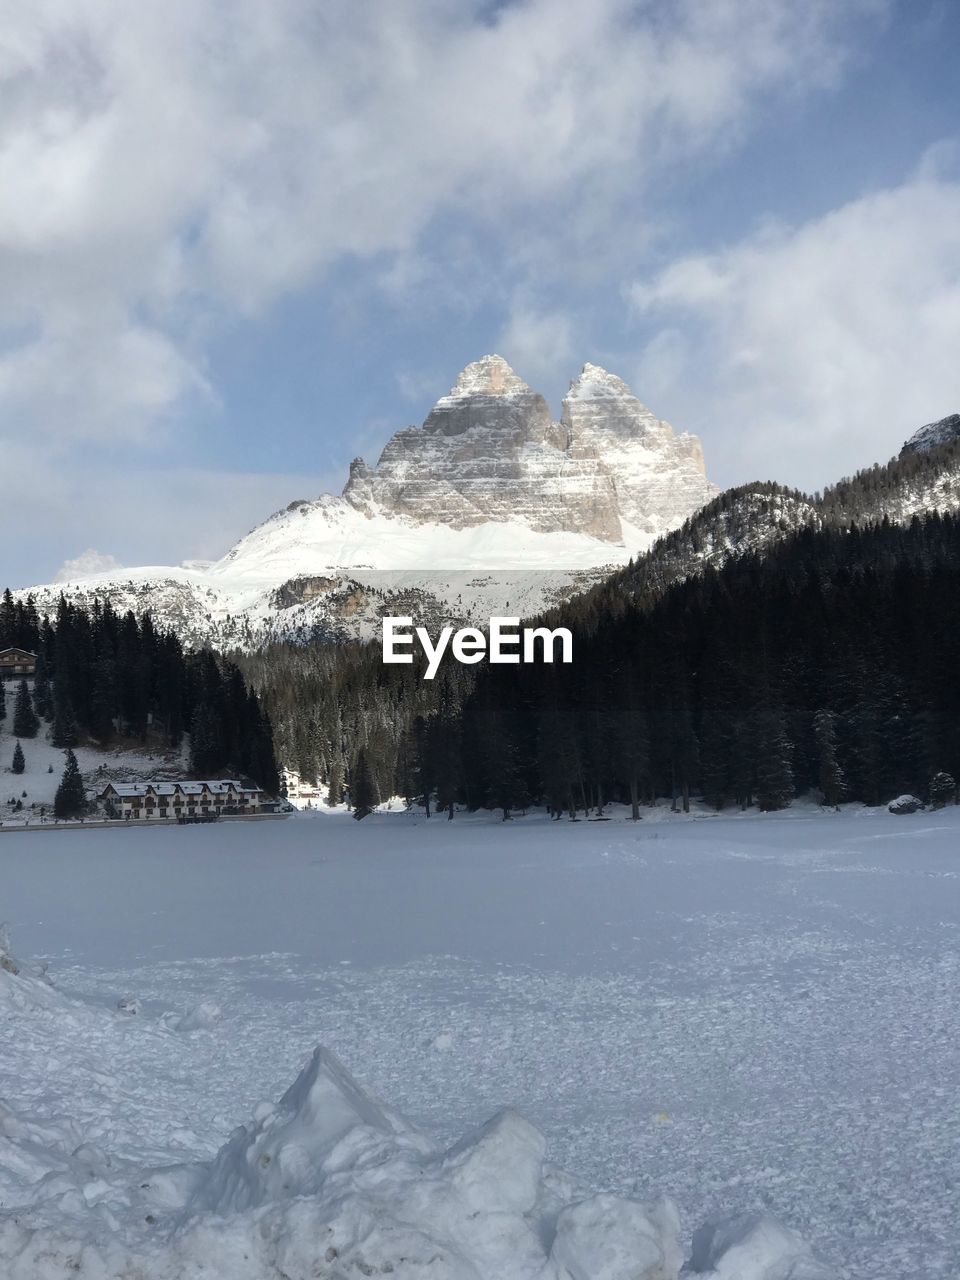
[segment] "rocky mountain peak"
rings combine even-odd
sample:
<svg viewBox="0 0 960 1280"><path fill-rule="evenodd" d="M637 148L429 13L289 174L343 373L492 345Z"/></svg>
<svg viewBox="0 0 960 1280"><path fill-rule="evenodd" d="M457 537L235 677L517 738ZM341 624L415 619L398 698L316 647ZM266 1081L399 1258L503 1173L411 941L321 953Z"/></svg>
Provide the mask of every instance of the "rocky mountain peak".
<svg viewBox="0 0 960 1280"><path fill-rule="evenodd" d="M960 414L952 414L940 420L927 424L919 429L906 441L901 450L901 456L928 451L941 445L948 444L960 439Z"/></svg>
<svg viewBox="0 0 960 1280"><path fill-rule="evenodd" d="M627 397L635 398L629 387L621 378L599 366L588 362L583 365L579 375L570 382L566 400Z"/></svg>
<svg viewBox="0 0 960 1280"><path fill-rule="evenodd" d="M506 396L518 394L533 395L532 390L515 372L504 358L496 354L489 354L467 365L459 375L447 399L480 396Z"/></svg>
<svg viewBox="0 0 960 1280"><path fill-rule="evenodd" d="M717 492L707 479L697 438L677 435L638 400L621 378L595 365L586 363L564 399L560 422L553 421L545 400L519 377L502 356L491 354L465 367L450 393L439 400L420 427L408 428L391 437L374 469L356 459L343 498L363 515L399 517L418 524L439 523L460 529L492 522L518 522L540 532L573 532L616 543L625 537L624 521L634 528L631 536L654 536L678 524Z"/></svg>
<svg viewBox="0 0 960 1280"><path fill-rule="evenodd" d="M578 438L589 438L595 447L608 450L617 448L617 441L649 437L651 444L657 435L666 446L675 438L672 428L659 420L633 393L629 386L620 378L596 365L585 364L579 376L572 382L562 404L561 421L567 429L571 442L575 444Z"/></svg>
<svg viewBox="0 0 960 1280"><path fill-rule="evenodd" d="M424 435L459 436L469 433L472 439L468 449L474 453L477 448L502 454L503 450L529 442L542 442L551 436L551 417L546 401L518 376L503 357L492 354L468 365L459 375L450 393L439 400L425 419L422 429L413 429L414 434L402 433L405 449L419 441L422 446ZM388 460L394 440L387 445L378 465L378 471ZM489 437L485 445L482 441L485 432Z"/></svg>

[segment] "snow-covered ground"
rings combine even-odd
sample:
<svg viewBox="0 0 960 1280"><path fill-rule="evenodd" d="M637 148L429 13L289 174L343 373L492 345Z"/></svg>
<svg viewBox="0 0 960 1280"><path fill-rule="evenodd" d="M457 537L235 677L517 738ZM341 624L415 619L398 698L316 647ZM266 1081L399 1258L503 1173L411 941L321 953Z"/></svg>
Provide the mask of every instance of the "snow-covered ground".
<svg viewBox="0 0 960 1280"><path fill-rule="evenodd" d="M22 1278L222 1276L234 1280L378 1275L495 1280L667 1280L681 1257L724 1280L911 1280L956 1277L960 1245L960 808L897 818L876 810L610 823L431 818L391 811L357 823L342 814L301 815L279 825L20 833L0 837L0 913L26 971L47 962L54 986L0 969L0 1276ZM810 1241L825 1270L804 1255L796 1237L755 1216L767 1214ZM693 1236L699 1225L731 1215L734 1223ZM139 1001L138 1014L117 1012L120 999ZM508 1104L518 1111L478 1128Z"/></svg>
<svg viewBox="0 0 960 1280"><path fill-rule="evenodd" d="M249 646L252 636L291 635L320 623L366 639L378 636L382 611L403 612L417 596L455 617L483 623L498 614L529 616L597 582L651 544L670 524L644 531L624 521L622 541L615 543L573 532L539 532L523 524L494 521L464 529L360 513L343 500L327 496L315 502L293 504L253 529L217 562L116 569L14 592L17 597L33 596L40 612L54 614L60 594L89 609L95 598L109 599L117 612L150 610L156 621L192 641L218 636L221 642ZM287 595L278 589L303 579L311 580L309 591Z"/></svg>
<svg viewBox="0 0 960 1280"><path fill-rule="evenodd" d="M49 743L50 725L42 721L37 737L21 741L25 762L24 773L19 775L12 773L12 762L17 739L12 728L17 681L0 682L0 696L6 699L6 719L0 719L0 826L37 824L42 808L46 819L50 818L54 798L63 773L67 753ZM182 776L187 766L186 740L177 751L154 748L131 749L78 746L75 753L88 790L93 790L110 779L128 781L139 778ZM22 808L17 812L10 801L21 800Z"/></svg>

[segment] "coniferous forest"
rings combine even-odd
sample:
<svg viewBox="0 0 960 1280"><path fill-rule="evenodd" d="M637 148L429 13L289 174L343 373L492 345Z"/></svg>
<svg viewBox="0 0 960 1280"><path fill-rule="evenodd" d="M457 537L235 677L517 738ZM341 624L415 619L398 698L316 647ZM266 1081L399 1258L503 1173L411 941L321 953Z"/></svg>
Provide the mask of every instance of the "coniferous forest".
<svg viewBox="0 0 960 1280"><path fill-rule="evenodd" d="M278 755L305 776L323 782L337 799L361 762L378 794L425 798L452 814L455 803L513 811L540 803L560 814L601 808L612 800L638 805L666 794L682 807L696 794L715 806L785 807L797 793L815 791L829 805L852 799L878 805L905 791L928 797L935 775L960 776L960 519L932 514L904 526L886 522L863 529L804 529L761 554L748 554L656 592L626 592L616 580L566 604L541 621L573 629L574 664L464 667L448 661L435 681L424 682L418 667L382 666L378 645L336 648L277 646L241 661L277 727Z"/></svg>
<svg viewBox="0 0 960 1280"><path fill-rule="evenodd" d="M18 736L35 737L47 721L52 744L66 749L91 741L104 748L114 744L155 742L171 747L179 746L186 731L190 734L190 768L196 776L213 776L228 769L253 778L267 791L275 794L279 785L270 721L237 666L208 650L187 653L174 633L154 628L150 615L119 614L97 601L89 613L61 597L55 618L40 618L31 599L15 601L7 590L0 601L0 649L16 645L38 655L32 692L23 681L18 689L15 714L21 721Z"/></svg>

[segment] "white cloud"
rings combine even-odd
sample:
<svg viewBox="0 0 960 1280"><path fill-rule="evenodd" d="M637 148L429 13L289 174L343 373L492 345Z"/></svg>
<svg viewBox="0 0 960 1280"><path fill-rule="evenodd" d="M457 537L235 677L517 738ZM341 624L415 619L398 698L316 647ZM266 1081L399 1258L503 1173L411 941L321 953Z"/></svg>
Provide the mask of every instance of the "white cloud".
<svg viewBox="0 0 960 1280"><path fill-rule="evenodd" d="M497 342L498 348L522 377L536 389L541 382L555 375L559 368L573 373L574 351L573 323L570 316L560 310L540 310L519 302L514 306Z"/></svg>
<svg viewBox="0 0 960 1280"><path fill-rule="evenodd" d="M454 213L511 237L518 225L533 229L528 243L602 235L605 217L627 191L636 194L641 225L643 191L662 165L736 139L758 92L820 82L834 75L844 45L834 38L837 7L827 0L797 6L790 0L682 0L651 17L629 0L520 0L486 23L475 20L474 7L437 0L394 0L388 5L357 4L355 0L235 0L169 0L164 5L111 0L0 0L0 331L6 335L0 367L0 407L43 429L49 440L134 435L192 391L204 389L204 323L220 310L254 312L343 257L423 253L422 234L438 214ZM872 4L845 5L845 17Z"/></svg>
<svg viewBox="0 0 960 1280"><path fill-rule="evenodd" d="M114 555L102 553L93 548L89 548L77 556L66 560L51 580L57 583L73 582L96 574L119 569L123 567Z"/></svg>
<svg viewBox="0 0 960 1280"><path fill-rule="evenodd" d="M771 227L723 251L678 260L652 279L635 283L629 295L646 320L663 325L641 357L638 387L655 387L660 411L704 436L709 466L726 484L765 477L814 488L892 454L916 427L960 408L960 185L926 156L916 175L901 186L864 197L799 227Z"/></svg>
<svg viewBox="0 0 960 1280"><path fill-rule="evenodd" d="M190 391L212 394L199 368L191 364L171 339L155 328L139 325L123 315L93 315L86 319L82 316L51 317L35 338L0 355L0 411L11 420L19 420L61 446L84 440L144 439L158 414L162 414Z"/></svg>

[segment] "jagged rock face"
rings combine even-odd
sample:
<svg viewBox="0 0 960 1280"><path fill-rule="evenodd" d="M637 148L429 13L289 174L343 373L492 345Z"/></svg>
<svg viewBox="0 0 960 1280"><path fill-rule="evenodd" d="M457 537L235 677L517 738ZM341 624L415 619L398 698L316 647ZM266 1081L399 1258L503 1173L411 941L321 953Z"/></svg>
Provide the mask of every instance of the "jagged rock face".
<svg viewBox="0 0 960 1280"><path fill-rule="evenodd" d="M901 450L901 455L924 452L933 448L960 440L960 414L952 414L938 421L923 426L906 441Z"/></svg>
<svg viewBox="0 0 960 1280"><path fill-rule="evenodd" d="M388 442L375 469L356 459L343 495L352 506L368 515L400 516L419 523L442 523L461 529L493 521L516 521L542 532L568 531L618 543L624 538L624 521L650 534L673 527L718 492L706 479L702 453L696 437L677 435L634 397L625 383L595 366L587 364L565 398L560 423L552 421L546 401L523 382L500 356L491 355L466 367L450 393L439 401L421 427L402 430Z"/></svg>
<svg viewBox="0 0 960 1280"><path fill-rule="evenodd" d="M588 476L602 476L609 482L613 507L621 519L650 535L667 531L712 499L720 490L707 480L702 449L697 437L687 434L677 435L669 424L656 418L632 393L627 385L619 378L592 364L586 364L564 399L561 417L569 458ZM612 535L616 541L620 535L619 530Z"/></svg>

